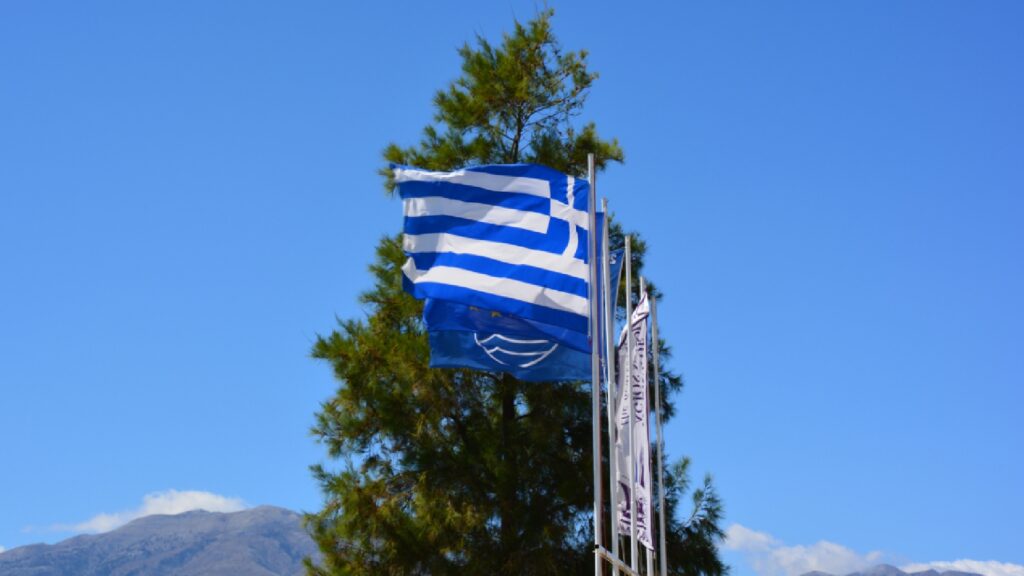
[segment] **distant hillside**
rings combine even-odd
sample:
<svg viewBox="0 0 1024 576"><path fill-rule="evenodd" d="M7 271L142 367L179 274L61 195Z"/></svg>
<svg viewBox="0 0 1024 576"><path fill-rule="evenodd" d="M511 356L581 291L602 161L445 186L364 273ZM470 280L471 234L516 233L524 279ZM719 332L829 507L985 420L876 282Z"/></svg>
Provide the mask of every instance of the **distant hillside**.
<svg viewBox="0 0 1024 576"><path fill-rule="evenodd" d="M844 576L983 576L974 573L955 571L949 571L939 572L935 570L930 570L918 572L908 573L893 566L885 564L882 564L863 571L850 573ZM803 574L802 576L840 576L820 571L814 571Z"/></svg>
<svg viewBox="0 0 1024 576"><path fill-rule="evenodd" d="M234 513L215 513L196 511L172 516L160 515L141 518L109 533L75 537L53 545L33 545L16 548L0 554L0 576L289 576L303 574L302 558L316 554L316 546L302 527L300 514L285 509L265 506Z"/></svg>

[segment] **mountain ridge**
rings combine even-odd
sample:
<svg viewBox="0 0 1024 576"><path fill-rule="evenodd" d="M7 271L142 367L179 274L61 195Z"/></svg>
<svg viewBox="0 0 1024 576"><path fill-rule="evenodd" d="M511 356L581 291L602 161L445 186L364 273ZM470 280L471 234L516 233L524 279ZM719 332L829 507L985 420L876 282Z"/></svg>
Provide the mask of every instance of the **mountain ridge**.
<svg viewBox="0 0 1024 576"><path fill-rule="evenodd" d="M983 576L983 575L975 573L950 570L939 572L933 569L914 572L907 572L888 564L880 564L864 570L852 572L842 575L817 570L804 573L800 576Z"/></svg>
<svg viewBox="0 0 1024 576"><path fill-rule="evenodd" d="M237 512L224 513L196 510L174 515L153 515L140 518L107 533L76 536L54 544L34 544L10 549L0 554L0 576L126 576L144 574L148 576L231 576L242 574L257 576L297 576L304 573L302 559L317 556L316 546L301 525L301 515L287 509L271 506L261 506Z"/></svg>

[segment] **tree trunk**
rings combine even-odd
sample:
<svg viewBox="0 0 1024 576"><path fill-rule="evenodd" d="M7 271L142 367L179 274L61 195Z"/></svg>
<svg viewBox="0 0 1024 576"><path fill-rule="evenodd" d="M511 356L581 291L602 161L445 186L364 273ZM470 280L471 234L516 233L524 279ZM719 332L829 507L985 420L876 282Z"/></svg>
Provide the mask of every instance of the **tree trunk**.
<svg viewBox="0 0 1024 576"><path fill-rule="evenodd" d="M503 373L498 380L501 405L501 470L499 476L499 508L501 519L500 548L503 552L504 558L509 559L518 544L517 499L518 471L516 452L515 426L517 422L515 410L516 389L517 379Z"/></svg>

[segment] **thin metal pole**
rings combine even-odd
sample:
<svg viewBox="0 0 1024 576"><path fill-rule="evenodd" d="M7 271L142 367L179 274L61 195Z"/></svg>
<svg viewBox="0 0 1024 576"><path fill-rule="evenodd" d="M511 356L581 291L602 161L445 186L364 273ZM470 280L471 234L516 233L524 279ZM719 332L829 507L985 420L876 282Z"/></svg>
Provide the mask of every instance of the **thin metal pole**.
<svg viewBox="0 0 1024 576"><path fill-rule="evenodd" d="M602 489L601 464L600 411L600 372L599 355L600 347L597 293L598 278L597 269L596 184L595 158L593 154L588 154L588 169L589 191L588 206L589 274L591 361L592 403L592 446L594 489L594 539L596 548L603 546L602 531ZM595 576L601 576L602 558L595 554Z"/></svg>
<svg viewBox="0 0 1024 576"><path fill-rule="evenodd" d="M615 434L616 396L614 392L615 384L615 354L617 347L615 339L613 302L615 298L614 290L618 290L618 276L616 280L616 285L612 288L610 259L608 201L602 199L602 211L605 216L605 224L603 230L603 250L602 261L604 265L602 283L604 298L604 325L606 372L606 394L609 447L609 483L611 522L610 526L611 554L619 560L619 543L617 523L617 460L615 450ZM613 576L620 574L618 565L613 563Z"/></svg>
<svg viewBox="0 0 1024 576"><path fill-rule="evenodd" d="M626 390L626 401L628 416L628 430L627 434L628 444L628 463L629 495L630 501L628 505L630 520L630 566L634 571L638 571L638 553L636 523L636 495L634 442L634 410L632 389L633 385L632 374L632 361L633 347L631 290L632 282L631 255L631 237L627 235L625 241L624 265L626 269L626 353L624 386Z"/></svg>
<svg viewBox="0 0 1024 576"><path fill-rule="evenodd" d="M653 372L655 393L655 410L657 441L657 459L659 494L659 525L660 571L662 575L667 575L666 518L663 454L663 440L661 414L661 405L659 363L659 351L660 347L656 303L656 298L652 295L650 299L650 310L652 325Z"/></svg>

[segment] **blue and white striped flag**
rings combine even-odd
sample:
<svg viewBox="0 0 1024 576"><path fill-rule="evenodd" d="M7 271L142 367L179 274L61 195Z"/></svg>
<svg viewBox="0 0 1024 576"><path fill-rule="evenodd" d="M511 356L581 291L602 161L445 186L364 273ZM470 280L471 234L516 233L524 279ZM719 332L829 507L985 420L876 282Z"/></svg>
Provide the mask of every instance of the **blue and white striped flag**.
<svg viewBox="0 0 1024 576"><path fill-rule="evenodd" d="M404 205L404 248L409 257L403 268L405 289L416 297L454 302L586 334L589 314L588 293L588 183L543 166L521 164L478 166L446 173L393 165L395 181Z"/></svg>

